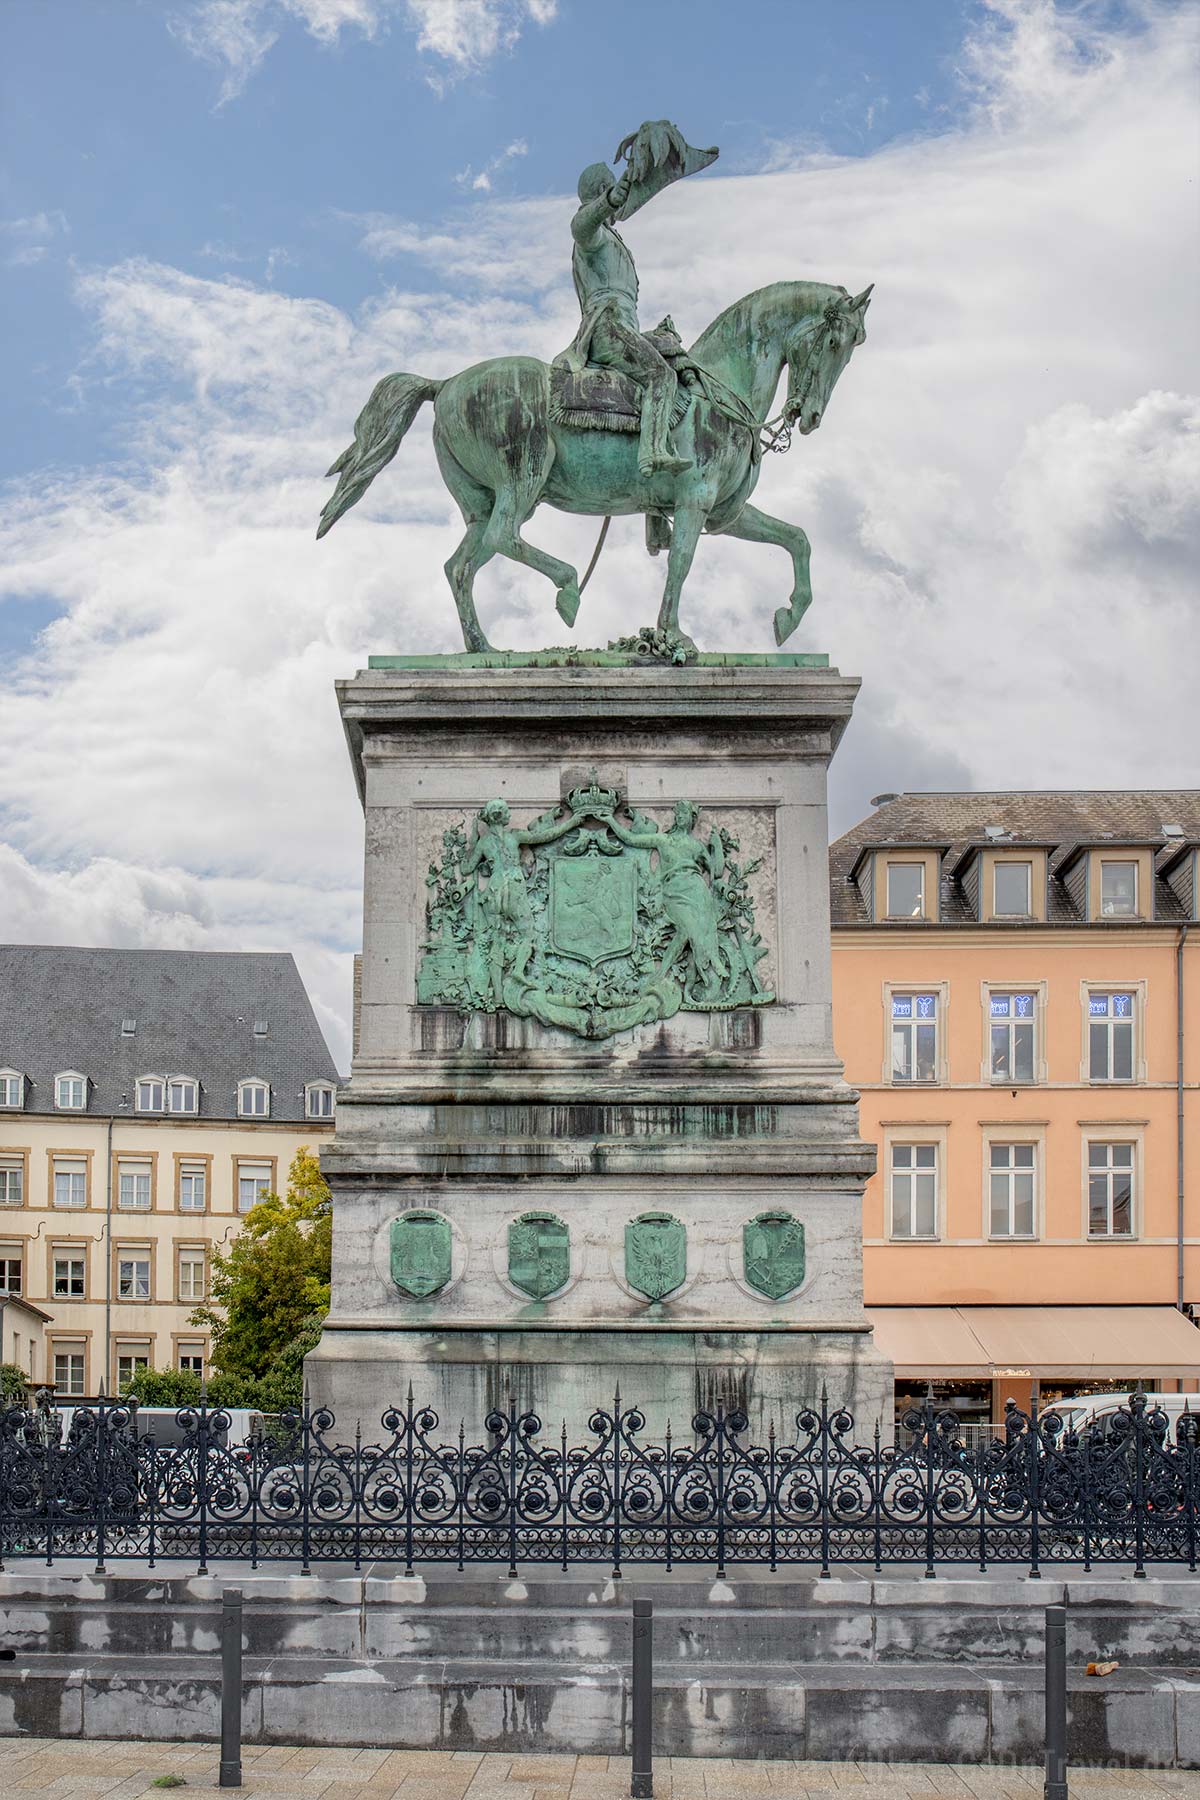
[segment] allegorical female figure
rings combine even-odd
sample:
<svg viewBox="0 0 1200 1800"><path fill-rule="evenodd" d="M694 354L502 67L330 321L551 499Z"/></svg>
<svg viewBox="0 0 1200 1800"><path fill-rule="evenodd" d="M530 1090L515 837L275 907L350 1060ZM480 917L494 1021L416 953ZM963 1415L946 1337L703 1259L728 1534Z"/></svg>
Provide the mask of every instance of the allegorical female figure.
<svg viewBox="0 0 1200 1800"><path fill-rule="evenodd" d="M480 898L488 928L490 977L495 1005L504 1005L504 980L506 959L513 977L523 980L534 945L534 926L521 857L522 847L546 844L574 829L579 822L573 815L539 829L511 830L509 806L501 798L487 802L476 818L476 839L462 867L464 874L470 874L482 864L488 869L489 881Z"/></svg>
<svg viewBox="0 0 1200 1800"><path fill-rule="evenodd" d="M690 952L696 973L704 985L704 999L716 999L731 976L719 942L719 911L710 882L721 875L724 868L724 845L719 831L713 831L706 842L692 835L699 809L687 800L677 801L670 830L628 830L615 817L605 816L614 834L631 848L656 850L664 911L675 932L658 972L665 975L686 952Z"/></svg>

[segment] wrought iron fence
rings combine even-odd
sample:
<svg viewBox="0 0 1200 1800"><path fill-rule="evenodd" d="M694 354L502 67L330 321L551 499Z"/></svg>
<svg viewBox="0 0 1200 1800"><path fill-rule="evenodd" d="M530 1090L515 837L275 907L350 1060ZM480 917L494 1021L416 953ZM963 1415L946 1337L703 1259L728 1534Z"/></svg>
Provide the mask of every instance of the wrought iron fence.
<svg viewBox="0 0 1200 1800"><path fill-rule="evenodd" d="M441 1438L438 1414L410 1396L383 1412L379 1441L340 1441L332 1412L304 1405L240 1447L229 1442L230 1415L205 1403L178 1411L173 1443L159 1443L133 1404L103 1399L73 1408L67 1435L51 1396L0 1413L0 1557L45 1560L88 1557L102 1574L109 1559L196 1562L203 1573L211 1560L298 1563L305 1574L315 1562L422 1564L575 1564L704 1565L755 1564L769 1567L859 1565L979 1566L1127 1564L1139 1575L1151 1561L1196 1567L1200 1474L1200 1417L1184 1417L1171 1435L1166 1417L1138 1396L1104 1433L1069 1434L1054 1411L1024 1413L1010 1401L1003 1425L989 1441L966 1445L956 1415L928 1404L902 1415L903 1446L885 1444L877 1425L867 1444L853 1442L853 1415L828 1402L798 1411L788 1432L750 1444L746 1414L732 1409L698 1413L689 1436L647 1441L645 1415L620 1399L594 1413L583 1445L546 1435L536 1414L499 1409L486 1416L481 1442Z"/></svg>

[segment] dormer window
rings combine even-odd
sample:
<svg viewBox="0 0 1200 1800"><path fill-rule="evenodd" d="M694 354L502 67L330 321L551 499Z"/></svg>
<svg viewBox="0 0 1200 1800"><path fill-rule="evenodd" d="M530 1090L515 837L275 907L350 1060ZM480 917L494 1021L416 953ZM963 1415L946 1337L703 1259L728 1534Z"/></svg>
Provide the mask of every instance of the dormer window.
<svg viewBox="0 0 1200 1800"><path fill-rule="evenodd" d="M23 1107L25 1078L23 1074L11 1069L2 1069L0 1073L0 1107L8 1109L18 1109Z"/></svg>
<svg viewBox="0 0 1200 1800"><path fill-rule="evenodd" d="M250 1079L240 1082L238 1089L238 1114L243 1117L268 1117L270 1113L270 1086L263 1081Z"/></svg>
<svg viewBox="0 0 1200 1800"><path fill-rule="evenodd" d="M1138 866L1136 861L1102 859L1100 877L1101 918L1138 917Z"/></svg>
<svg viewBox="0 0 1200 1800"><path fill-rule="evenodd" d="M925 897L925 862L889 862L886 867L887 899L887 918L924 918L926 914Z"/></svg>
<svg viewBox="0 0 1200 1800"><path fill-rule="evenodd" d="M136 1111L140 1113L160 1113L165 1110L166 1081L163 1076L149 1075L138 1079L136 1086Z"/></svg>
<svg viewBox="0 0 1200 1800"><path fill-rule="evenodd" d="M334 1116L335 1094L333 1084L326 1082L313 1082L305 1086L306 1116L313 1119L328 1119Z"/></svg>
<svg viewBox="0 0 1200 1800"><path fill-rule="evenodd" d="M78 1072L68 1071L55 1076L55 1107L60 1110L82 1110L86 1107L87 1097L87 1078Z"/></svg>
<svg viewBox="0 0 1200 1800"><path fill-rule="evenodd" d="M173 1114L194 1115L198 1109L198 1084L194 1078L178 1076L170 1078L167 1084L167 1110Z"/></svg>
<svg viewBox="0 0 1200 1800"><path fill-rule="evenodd" d="M994 864L994 878L993 911L997 918L1028 917L1032 910L1032 862L1002 860Z"/></svg>

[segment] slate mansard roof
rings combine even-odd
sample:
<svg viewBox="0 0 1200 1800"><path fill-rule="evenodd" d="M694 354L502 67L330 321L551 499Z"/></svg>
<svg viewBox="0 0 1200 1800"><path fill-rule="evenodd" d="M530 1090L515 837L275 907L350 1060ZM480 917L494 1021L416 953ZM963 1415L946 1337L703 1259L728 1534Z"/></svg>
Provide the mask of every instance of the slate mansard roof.
<svg viewBox="0 0 1200 1800"><path fill-rule="evenodd" d="M270 1082L272 1122L299 1122L305 1119L304 1084L339 1079L291 953L185 951L10 945L0 947L0 1066L26 1075L25 1112L53 1112L55 1075L72 1070L89 1078L87 1114L133 1114L135 1081L145 1074L190 1076L200 1082L199 1118L236 1119L238 1082L252 1077ZM123 1021L135 1021L132 1035L123 1035ZM266 1034L255 1035L256 1022L266 1022Z"/></svg>
<svg viewBox="0 0 1200 1800"><path fill-rule="evenodd" d="M960 878L972 849L1044 849L1048 854L1047 923L1056 924L1084 922L1061 876L1082 849L1150 848L1155 851L1154 921L1182 922L1188 917L1165 873L1180 855L1200 844L1200 789L1177 790L914 792L883 798L869 816L830 845L831 910L834 927L872 923L854 872L865 851L907 847L939 850L941 857L940 924L978 923ZM1165 826L1178 827L1178 834L1164 832Z"/></svg>

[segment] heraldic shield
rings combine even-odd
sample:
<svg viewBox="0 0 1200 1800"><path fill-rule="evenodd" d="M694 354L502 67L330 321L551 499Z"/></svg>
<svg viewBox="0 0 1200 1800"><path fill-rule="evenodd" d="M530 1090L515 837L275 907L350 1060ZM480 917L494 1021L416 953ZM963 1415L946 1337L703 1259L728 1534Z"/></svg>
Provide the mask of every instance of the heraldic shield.
<svg viewBox="0 0 1200 1800"><path fill-rule="evenodd" d="M627 854L609 858L590 855L581 858L557 857L550 867L550 930L554 949L594 966L609 958L627 953L634 945L637 915L636 860Z"/></svg>
<svg viewBox="0 0 1200 1800"><path fill-rule="evenodd" d="M553 1215L541 1213L527 1213L511 1223L508 1229L508 1276L516 1287L534 1299L544 1299L566 1284L570 1271L569 1233L565 1223Z"/></svg>
<svg viewBox="0 0 1200 1800"><path fill-rule="evenodd" d="M679 1220L666 1213L653 1212L643 1214L625 1226L625 1277L630 1286L653 1301L660 1300L681 1285L686 1276L686 1230Z"/></svg>
<svg viewBox="0 0 1200 1800"><path fill-rule="evenodd" d="M390 1241L390 1264L392 1280L398 1289L418 1298L424 1298L436 1292L446 1284L451 1274L451 1231L449 1221L442 1215L427 1211L409 1211L392 1222Z"/></svg>
<svg viewBox="0 0 1200 1800"><path fill-rule="evenodd" d="M805 1273L805 1233L803 1224L786 1212L767 1212L746 1222L743 1229L744 1275L748 1285L771 1299L779 1300L802 1284Z"/></svg>

